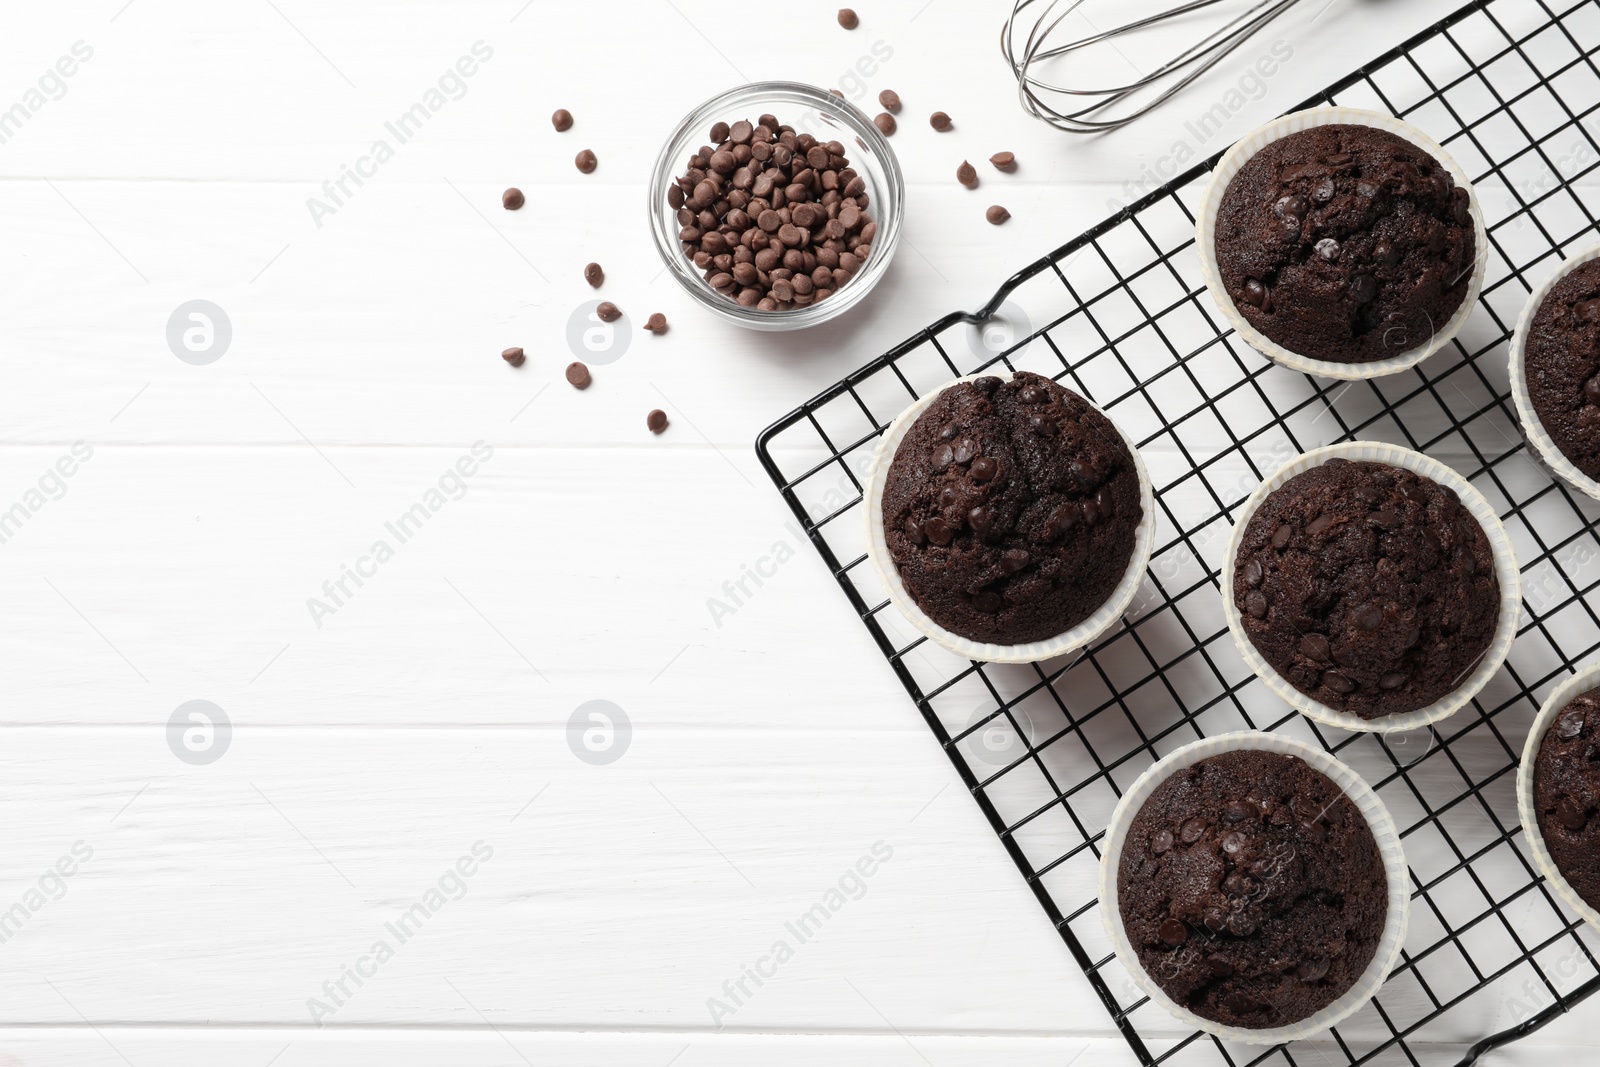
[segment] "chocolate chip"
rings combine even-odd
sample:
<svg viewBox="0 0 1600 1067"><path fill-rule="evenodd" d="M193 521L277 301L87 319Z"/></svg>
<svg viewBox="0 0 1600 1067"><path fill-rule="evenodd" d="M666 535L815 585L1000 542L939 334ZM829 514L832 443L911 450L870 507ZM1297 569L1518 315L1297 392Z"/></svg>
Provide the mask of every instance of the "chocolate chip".
<svg viewBox="0 0 1600 1067"><path fill-rule="evenodd" d="M1257 997L1250 993L1240 990L1235 990L1225 995L1223 999L1224 1004L1229 1010L1239 1014L1249 1014L1260 1010L1263 1004Z"/></svg>
<svg viewBox="0 0 1600 1067"><path fill-rule="evenodd" d="M1231 831L1222 837L1221 846L1224 852L1231 855L1240 852L1245 846L1247 842L1246 836L1238 831Z"/></svg>
<svg viewBox="0 0 1600 1067"><path fill-rule="evenodd" d="M986 220L993 225L1000 225L1009 220L1011 216L1008 210L1004 207L1000 205L992 205L987 210L985 214Z"/></svg>
<svg viewBox="0 0 1600 1067"><path fill-rule="evenodd" d="M1280 218L1287 219L1292 218L1298 221L1304 217L1309 210L1309 204L1304 197L1292 194L1278 199L1274 205L1274 212Z"/></svg>
<svg viewBox="0 0 1600 1067"><path fill-rule="evenodd" d="M986 395L991 395L1000 388L1003 383L999 377L991 375L985 375L974 380L972 384L977 391Z"/></svg>
<svg viewBox="0 0 1600 1067"><path fill-rule="evenodd" d="M1171 831L1163 829L1156 832L1150 839L1149 847L1151 852L1159 855L1167 852L1173 847L1174 839Z"/></svg>
<svg viewBox="0 0 1600 1067"><path fill-rule="evenodd" d="M1002 573L1008 576L1018 573L1027 566L1031 558L1028 552L1022 549L1008 549L1002 555L1000 564Z"/></svg>
<svg viewBox="0 0 1600 1067"><path fill-rule="evenodd" d="M1247 278L1243 284L1242 299L1245 303L1258 308L1262 307L1267 298L1267 291L1262 282L1254 278Z"/></svg>
<svg viewBox="0 0 1600 1067"><path fill-rule="evenodd" d="M1378 684L1381 690L1392 690L1400 687L1407 681L1408 676L1405 672L1397 671L1387 671L1380 676Z"/></svg>
<svg viewBox="0 0 1600 1067"><path fill-rule="evenodd" d="M506 348L502 353L502 358L509 364L514 367L520 367L525 361L525 355L524 350L520 347Z"/></svg>
<svg viewBox="0 0 1600 1067"><path fill-rule="evenodd" d="M1311 193L1311 198L1315 203L1325 204L1331 201L1335 194L1335 183L1331 177L1324 177L1316 184Z"/></svg>
<svg viewBox="0 0 1600 1067"><path fill-rule="evenodd" d="M950 445L946 444L935 450L932 459L932 464L936 470L941 470L951 465L954 460L954 451Z"/></svg>
<svg viewBox="0 0 1600 1067"><path fill-rule="evenodd" d="M1264 567L1258 558L1251 558L1243 567L1243 577L1246 583L1252 587L1261 585L1264 578Z"/></svg>
<svg viewBox="0 0 1600 1067"><path fill-rule="evenodd" d="M1569 797L1565 797L1557 805L1555 813L1562 826L1571 831L1578 831L1583 829L1588 821L1588 817L1584 809L1576 803Z"/></svg>
<svg viewBox="0 0 1600 1067"><path fill-rule="evenodd" d="M598 288L604 283L604 271L598 263L592 262L583 267L583 277L592 288Z"/></svg>
<svg viewBox="0 0 1600 1067"><path fill-rule="evenodd" d="M895 91L890 89L885 89L880 92L878 99L881 106L887 111L898 114L902 106L901 99Z"/></svg>
<svg viewBox="0 0 1600 1067"><path fill-rule="evenodd" d="M1361 274L1356 276L1351 280L1350 287L1351 298L1358 304L1365 304L1370 302L1378 296L1379 286L1377 280L1372 275Z"/></svg>
<svg viewBox="0 0 1600 1067"><path fill-rule="evenodd" d="M979 444L971 437L963 437L956 443L953 454L954 461L959 464L966 464L972 461L980 452Z"/></svg>
<svg viewBox="0 0 1600 1067"><path fill-rule="evenodd" d="M1047 398L1047 393L1035 386L1030 384L1019 390L1017 395L1019 402L1030 405L1039 403Z"/></svg>
<svg viewBox="0 0 1600 1067"><path fill-rule="evenodd" d="M908 517L903 524L903 530L907 538L916 544L921 544L925 539L922 525L913 517Z"/></svg>
<svg viewBox="0 0 1600 1067"><path fill-rule="evenodd" d="M1585 398L1589 404L1600 406L1600 374L1586 381L1583 391Z"/></svg>
<svg viewBox="0 0 1600 1067"><path fill-rule="evenodd" d="M942 132L946 132L952 128L953 124L949 115L941 111L936 111L930 117L930 124L935 131Z"/></svg>
<svg viewBox="0 0 1600 1067"><path fill-rule="evenodd" d="M955 533L943 518L936 516L928 519L924 525L924 530L930 543L940 546L945 546L950 544Z"/></svg>
<svg viewBox="0 0 1600 1067"><path fill-rule="evenodd" d="M990 162L995 168L1003 172L1009 172L1015 169L1016 161L1014 153L1007 151L1003 151L990 156Z"/></svg>
<svg viewBox="0 0 1600 1067"><path fill-rule="evenodd" d="M979 180L976 170L968 161L964 160L958 167L956 171L956 176L959 183L969 189L978 188Z"/></svg>
<svg viewBox="0 0 1600 1067"><path fill-rule="evenodd" d="M1370 631L1375 630L1382 626L1384 619L1384 613L1382 607L1378 604L1369 602L1359 606L1351 613L1351 621L1357 627L1363 630Z"/></svg>
<svg viewBox="0 0 1600 1067"><path fill-rule="evenodd" d="M522 191L514 186L505 190L502 195L502 204L505 210L516 211L526 204L525 197Z"/></svg>
<svg viewBox="0 0 1600 1067"><path fill-rule="evenodd" d="M1309 659L1319 662L1331 662L1331 650L1328 638L1320 633L1307 633L1302 638L1300 644L1300 651Z"/></svg>
<svg viewBox="0 0 1600 1067"><path fill-rule="evenodd" d="M1235 969L1231 963L1219 954L1212 954L1206 959L1207 967L1215 977L1228 977L1232 975Z"/></svg>
<svg viewBox="0 0 1600 1067"><path fill-rule="evenodd" d="M972 602L975 609L982 612L989 613L998 612L1003 606L1003 599L997 594L990 591L982 591L975 595Z"/></svg>
<svg viewBox="0 0 1600 1067"><path fill-rule="evenodd" d="M1287 546L1292 536L1293 531L1289 525L1280 525L1274 532L1271 542L1273 548L1281 550Z"/></svg>
<svg viewBox="0 0 1600 1067"><path fill-rule="evenodd" d="M554 127L557 132L565 132L571 128L573 124L573 115L566 109L562 108L555 111L552 115L551 120Z"/></svg>
<svg viewBox="0 0 1600 1067"><path fill-rule="evenodd" d="M1100 488L1095 494L1094 502L1100 514L1101 521L1107 520L1112 516L1114 509L1114 497L1109 485Z"/></svg>
<svg viewBox="0 0 1600 1067"><path fill-rule="evenodd" d="M1253 934L1257 928L1256 921L1242 912L1236 912L1229 916L1226 927L1228 932L1236 936L1243 937Z"/></svg>
<svg viewBox="0 0 1600 1067"><path fill-rule="evenodd" d="M1311 958L1301 962L1296 969L1296 975L1302 982L1313 983L1321 980L1326 974L1329 968L1328 961L1317 958Z"/></svg>
<svg viewBox="0 0 1600 1067"><path fill-rule="evenodd" d="M1355 683L1348 677L1335 671L1327 671L1322 676L1322 684L1327 688L1338 694L1345 695L1355 690Z"/></svg>
<svg viewBox="0 0 1600 1067"><path fill-rule="evenodd" d="M1384 530L1393 530L1398 528L1402 521L1400 516L1392 510L1384 509L1369 514L1367 518L1368 524Z"/></svg>
<svg viewBox="0 0 1600 1067"><path fill-rule="evenodd" d="M1234 824L1245 821L1256 815L1256 810L1250 805L1242 801L1234 800L1228 802L1224 807L1223 817L1226 822Z"/></svg>
<svg viewBox="0 0 1600 1067"><path fill-rule="evenodd" d="M1328 262L1335 262L1339 257L1341 250L1340 242L1332 238L1322 238L1315 243L1315 250L1319 257Z"/></svg>
<svg viewBox="0 0 1600 1067"><path fill-rule="evenodd" d="M1579 737L1582 733L1584 725L1584 713L1580 711L1572 711L1565 714L1556 722L1556 733L1559 739L1570 740Z"/></svg>
<svg viewBox="0 0 1600 1067"><path fill-rule="evenodd" d="M874 117L873 122L879 131L885 136L891 136L896 132L897 126L895 118L887 112L883 112Z"/></svg>
<svg viewBox="0 0 1600 1067"><path fill-rule="evenodd" d="M668 329L668 325L667 320L664 314L657 312L650 315L643 328L647 331L657 335L664 334Z"/></svg>
<svg viewBox="0 0 1600 1067"><path fill-rule="evenodd" d="M1328 840L1331 835L1331 829L1324 820L1306 820L1300 824L1299 829L1302 834L1313 841L1324 842Z"/></svg>
<svg viewBox="0 0 1600 1067"><path fill-rule="evenodd" d="M847 8L840 8L837 15L838 24L843 28L847 30L853 30L857 28L859 24L859 18L857 14L853 9Z"/></svg>
<svg viewBox="0 0 1600 1067"><path fill-rule="evenodd" d="M1268 614L1269 605L1266 597L1258 590L1252 590L1245 598L1244 603L1245 609L1253 618L1262 619Z"/></svg>
<svg viewBox="0 0 1600 1067"><path fill-rule="evenodd" d="M575 166L581 173L588 174L593 172L597 166L597 158L593 150L583 149L575 156Z"/></svg>
<svg viewBox="0 0 1600 1067"><path fill-rule="evenodd" d="M1100 508L1094 500L1083 502L1082 509L1082 515L1085 526L1094 527L1102 521L1102 514Z"/></svg>
<svg viewBox="0 0 1600 1067"><path fill-rule="evenodd" d="M1181 920L1170 917L1162 921L1157 929L1158 936L1163 943L1171 947L1176 947L1184 943L1188 938L1188 928Z"/></svg>
<svg viewBox="0 0 1600 1067"><path fill-rule="evenodd" d="M973 461L970 471L973 480L979 483L986 483L992 480L998 471L998 465L996 461L988 457L980 457Z"/></svg>
<svg viewBox="0 0 1600 1067"><path fill-rule="evenodd" d="M592 383L592 376L588 367L580 361L574 361L565 368L565 377L569 384L580 391L585 389Z"/></svg>
<svg viewBox="0 0 1600 1067"><path fill-rule="evenodd" d="M654 409L647 414L647 427L653 434L660 434L669 426L668 416L660 409Z"/></svg>
<svg viewBox="0 0 1600 1067"><path fill-rule="evenodd" d="M1053 509L1046 522L1043 532L1046 540L1055 540L1078 524L1080 517L1079 511L1073 504L1062 504Z"/></svg>
<svg viewBox="0 0 1600 1067"><path fill-rule="evenodd" d="M1193 844L1203 837L1207 828L1207 824L1204 818L1197 816L1184 820L1179 829L1180 838L1184 844Z"/></svg>
<svg viewBox="0 0 1600 1067"><path fill-rule="evenodd" d="M1210 905L1202 909L1202 920L1208 929L1219 932L1225 928L1227 923L1227 914L1221 907Z"/></svg>
<svg viewBox="0 0 1600 1067"><path fill-rule="evenodd" d="M952 421L947 423L941 428L940 435L941 439L946 440L952 440L959 434L960 428L956 422Z"/></svg>
<svg viewBox="0 0 1600 1067"><path fill-rule="evenodd" d="M1311 536L1315 536L1320 534L1326 530L1333 524L1334 520L1333 516L1328 514L1323 514L1312 520L1306 527L1306 533Z"/></svg>
<svg viewBox="0 0 1600 1067"><path fill-rule="evenodd" d="M600 320L607 323L614 322L622 317L622 312L613 302L605 301L596 306L595 313Z"/></svg>

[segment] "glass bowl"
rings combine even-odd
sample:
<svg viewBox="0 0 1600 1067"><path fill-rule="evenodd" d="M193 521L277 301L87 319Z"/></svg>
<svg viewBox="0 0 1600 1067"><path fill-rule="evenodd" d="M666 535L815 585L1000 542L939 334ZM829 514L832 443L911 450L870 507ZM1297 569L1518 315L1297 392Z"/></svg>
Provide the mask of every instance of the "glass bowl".
<svg viewBox="0 0 1600 1067"><path fill-rule="evenodd" d="M898 243L904 212L905 189L901 171L887 140L863 111L821 89L792 82L763 82L744 85L719 94L694 109L669 136L655 164L649 192L649 208L654 242L668 270L694 299L717 315L747 328L768 331L797 330L837 318L863 299L884 275ZM744 306L712 289L680 246L677 213L667 201L667 189L687 168L687 162L708 140L712 124L747 119L753 123L763 113L823 141L837 140L845 145L849 164L863 179L869 199L868 210L878 227L867 264L846 284L821 303L788 310L766 311Z"/></svg>

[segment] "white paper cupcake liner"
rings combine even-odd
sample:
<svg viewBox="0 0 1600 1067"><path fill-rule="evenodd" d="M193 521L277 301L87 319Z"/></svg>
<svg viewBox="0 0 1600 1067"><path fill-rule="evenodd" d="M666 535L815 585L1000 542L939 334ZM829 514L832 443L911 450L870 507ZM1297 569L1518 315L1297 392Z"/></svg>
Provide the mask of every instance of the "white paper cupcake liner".
<svg viewBox="0 0 1600 1067"><path fill-rule="evenodd" d="M1526 739L1517 777L1517 798L1519 817L1528 845L1536 864L1558 896L1577 914L1594 928L1600 931L1600 912L1581 898L1558 868L1545 843L1538 819L1534 796L1534 764L1546 732L1569 702L1583 693L1600 686L1600 659L1590 663L1556 687L1540 708Z"/></svg>
<svg viewBox="0 0 1600 1067"><path fill-rule="evenodd" d="M1359 441L1336 444L1309 451L1290 461L1263 481L1244 503L1229 539L1220 578L1225 617L1235 644L1249 666L1272 692L1313 720L1352 731L1392 733L1416 729L1443 720L1471 701L1505 661L1518 631L1521 608L1520 572L1514 548L1493 508L1474 486L1451 468L1419 452L1382 442ZM1295 476L1334 458L1380 462L1415 472L1452 489L1481 526L1490 544L1500 591L1499 613L1492 641L1475 667L1454 691L1422 709L1370 719L1333 708L1301 692L1271 666L1249 640L1232 593L1235 565L1242 536L1253 514L1267 496Z"/></svg>
<svg viewBox="0 0 1600 1067"><path fill-rule="evenodd" d="M1562 263L1530 296L1520 316L1510 345L1509 376L1512 394L1524 438L1529 442L1543 466L1560 478L1591 497L1600 500L1600 482L1583 473L1559 448L1543 426L1533 406L1526 382L1526 341L1533 318L1554 285L1578 267L1600 257L1600 245L1596 245Z"/></svg>
<svg viewBox="0 0 1600 1067"><path fill-rule="evenodd" d="M1050 639L1012 646L976 641L944 629L919 607L905 588L886 542L882 512L883 490L889 468L904 436L927 407L948 388L984 375L970 375L945 384L925 394L896 418L881 438L868 472L864 495L867 526L867 557L894 605L917 630L952 653L977 661L1000 663L1030 663L1068 655L1088 645L1114 625L1128 609L1143 580L1153 548L1156 518L1151 480L1134 442L1117 428L1133 458L1139 482L1142 513L1127 571L1104 604L1078 625Z"/></svg>
<svg viewBox="0 0 1600 1067"><path fill-rule="evenodd" d="M1359 1010L1377 993L1398 959L1405 940L1408 922L1410 877L1403 850L1392 819L1381 799L1356 772L1323 750L1279 734L1243 730L1197 741L1170 753L1147 770L1122 797L1112 814L1103 844L1099 883L1100 915L1117 957L1139 988L1182 1023L1229 1040L1253 1044L1273 1044L1304 1039L1328 1029ZM1173 773L1211 756L1241 749L1264 750L1298 757L1333 781L1353 801L1373 832L1386 872L1388 908L1384 930L1371 962L1356 984L1330 1005L1304 1020L1280 1027L1253 1029L1230 1026L1205 1019L1181 1006L1162 990L1144 969L1124 927L1118 901L1118 875L1124 842L1132 821L1154 790Z"/></svg>
<svg viewBox="0 0 1600 1067"><path fill-rule="evenodd" d="M1446 345L1464 326L1478 300L1486 270L1489 242L1477 195L1464 171L1437 142L1413 125L1383 113L1345 107L1323 107L1288 114L1257 128L1232 146L1218 162L1197 213L1197 246L1202 273L1215 304L1235 331L1256 351L1291 369L1328 378L1358 380L1393 374L1413 367ZM1349 363L1311 358L1294 352L1270 340L1241 315L1223 283L1215 254L1215 229L1218 210L1228 184L1250 158L1269 143L1305 129L1334 123L1374 127L1395 134L1429 153L1450 173L1456 184L1468 190L1475 235L1475 263L1462 304L1442 326L1437 328L1428 342L1392 357L1363 363Z"/></svg>

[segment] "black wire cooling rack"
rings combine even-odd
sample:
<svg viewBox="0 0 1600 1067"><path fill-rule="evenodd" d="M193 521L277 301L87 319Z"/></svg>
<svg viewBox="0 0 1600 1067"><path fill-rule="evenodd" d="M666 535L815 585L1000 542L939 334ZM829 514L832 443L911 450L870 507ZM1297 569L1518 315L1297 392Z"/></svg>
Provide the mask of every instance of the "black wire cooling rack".
<svg viewBox="0 0 1600 1067"><path fill-rule="evenodd" d="M1528 293L1564 257L1600 238L1600 43L1600 3L1478 0L1308 101L1373 108L1407 118L1437 138L1475 180L1492 249L1480 304L1455 342L1410 372L1360 384L1319 380L1270 364L1229 331L1204 290L1194 248L1194 216L1213 158L1013 276L978 314L950 314L790 413L760 435L757 453L1142 1064L1466 1064L1548 1022L1600 988L1599 941L1556 901L1521 846L1514 788L1520 749L1541 698L1600 647L1600 617L1585 599L1600 583L1600 505L1552 480L1522 442L1507 387L1507 341ZM1357 769L1381 795L1400 826L1415 889L1404 958L1371 1004L1319 1039L1263 1050L1184 1030L1133 986L1102 933L1095 891L1100 837L1116 798L1157 758L1196 738L1238 728L1277 730L1321 744ZM1219 568L1232 514L1265 473L1306 448L1353 438L1387 440L1429 453L1465 474L1499 510L1523 563L1524 621L1508 663L1470 707L1425 732L1389 736L1323 729L1285 708L1253 677L1230 640L1221 611ZM1049 373L1094 400L1139 442L1156 485L1160 525L1148 579L1123 624L1078 658L1024 666L979 664L953 657L908 627L865 561L861 485L876 439L910 401L954 377L994 365Z"/></svg>

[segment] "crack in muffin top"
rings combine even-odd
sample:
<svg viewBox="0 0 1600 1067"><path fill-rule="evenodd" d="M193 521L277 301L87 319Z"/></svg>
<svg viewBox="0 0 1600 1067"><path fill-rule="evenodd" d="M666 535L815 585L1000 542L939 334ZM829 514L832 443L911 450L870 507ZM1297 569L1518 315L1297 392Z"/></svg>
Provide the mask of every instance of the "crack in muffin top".
<svg viewBox="0 0 1600 1067"><path fill-rule="evenodd" d="M1363 363L1394 357L1426 343L1454 314L1466 296L1475 262L1476 241L1469 194L1431 154L1393 133L1368 126L1332 123L1299 131L1263 146L1231 178L1219 206L1215 230L1215 259L1225 287L1240 314L1266 337L1301 356L1345 363Z"/></svg>
<svg viewBox="0 0 1600 1067"><path fill-rule="evenodd" d="M1239 541L1231 592L1247 637L1270 665L1295 688L1328 706L1369 719L1423 709L1456 689L1488 649L1498 624L1499 584L1487 534L1451 489L1421 475L1384 463L1335 458L1290 478L1263 500L1250 518Z"/></svg>
<svg viewBox="0 0 1600 1067"><path fill-rule="evenodd" d="M1017 371L1009 382L992 375L952 386L935 398L906 432L885 478L882 507L886 544L910 596L939 626L968 639L1010 645L1048 639L1073 628L1105 602L1124 576L1135 547L1135 533L1143 515L1138 472L1127 444L1110 420L1077 394L1041 375Z"/></svg>

